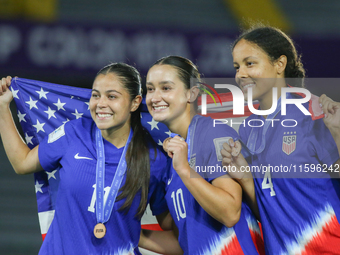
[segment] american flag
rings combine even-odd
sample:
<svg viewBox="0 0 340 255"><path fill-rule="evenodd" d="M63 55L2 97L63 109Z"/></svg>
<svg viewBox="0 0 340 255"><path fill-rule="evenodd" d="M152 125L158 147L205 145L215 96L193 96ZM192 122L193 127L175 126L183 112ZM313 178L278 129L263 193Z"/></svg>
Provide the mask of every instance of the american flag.
<svg viewBox="0 0 340 255"><path fill-rule="evenodd" d="M26 79L20 78L13 78L11 85L11 89L17 108L17 115L24 134L24 138L28 146L31 148L35 147L44 137L68 121L80 118L91 118L89 107L89 101L92 91L88 89L68 86ZM58 189L59 177L58 168L50 173L42 171L34 174L34 179L38 210L39 220L42 237L44 238L53 219L55 200ZM148 111L143 98L141 118L143 126L148 130L157 144L161 146L165 138L169 137L171 133L165 125L154 120ZM232 118L232 97L230 93L220 94L224 105L218 113L209 114L214 118ZM155 218L151 216L151 212L142 217L142 223L145 228L158 229ZM208 107L214 103L212 99L207 100ZM245 106L245 116L249 116L250 112ZM244 116L237 116L237 119L244 119Z"/></svg>

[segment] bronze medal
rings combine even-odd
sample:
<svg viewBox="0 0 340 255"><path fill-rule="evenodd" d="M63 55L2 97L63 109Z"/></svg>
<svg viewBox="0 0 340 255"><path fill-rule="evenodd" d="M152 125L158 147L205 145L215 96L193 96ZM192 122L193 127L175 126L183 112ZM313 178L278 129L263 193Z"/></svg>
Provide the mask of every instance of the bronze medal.
<svg viewBox="0 0 340 255"><path fill-rule="evenodd" d="M94 234L96 238L100 239L104 237L106 233L106 228L104 224L103 223L99 223L95 225L94 230Z"/></svg>

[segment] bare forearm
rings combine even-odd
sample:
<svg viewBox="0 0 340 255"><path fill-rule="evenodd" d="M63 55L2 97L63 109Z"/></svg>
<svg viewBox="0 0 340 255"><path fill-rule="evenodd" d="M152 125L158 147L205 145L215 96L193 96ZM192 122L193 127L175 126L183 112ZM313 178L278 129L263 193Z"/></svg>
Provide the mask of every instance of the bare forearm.
<svg viewBox="0 0 340 255"><path fill-rule="evenodd" d="M182 255L183 251L179 245L177 237L174 233L173 231L160 231L146 230L142 230L142 231L139 243L139 247L155 252L162 254L173 255Z"/></svg>
<svg viewBox="0 0 340 255"><path fill-rule="evenodd" d="M223 189L223 185L217 187L212 184L208 182L192 169L190 169L190 175L181 176L182 181L196 200L207 213L214 218L220 222L228 227L231 227L237 223L239 219L241 210L241 202L242 198L241 193L241 187L237 183L232 180L228 178L220 177L212 182L228 182L228 184L235 185L232 189L235 193L231 193ZM239 194L239 196L235 194Z"/></svg>
<svg viewBox="0 0 340 255"><path fill-rule="evenodd" d="M39 171L37 170L42 170L40 165L37 160L27 162L31 159L27 156L29 155L37 153L37 151L31 151L25 143L21 137L16 127L10 110L8 106L0 106L0 131L2 142L8 158L12 165L16 173L20 174L24 174Z"/></svg>
<svg viewBox="0 0 340 255"><path fill-rule="evenodd" d="M158 215L156 215L156 220L157 218L158 223L162 230L173 230L174 228L174 222L169 211L168 210Z"/></svg>

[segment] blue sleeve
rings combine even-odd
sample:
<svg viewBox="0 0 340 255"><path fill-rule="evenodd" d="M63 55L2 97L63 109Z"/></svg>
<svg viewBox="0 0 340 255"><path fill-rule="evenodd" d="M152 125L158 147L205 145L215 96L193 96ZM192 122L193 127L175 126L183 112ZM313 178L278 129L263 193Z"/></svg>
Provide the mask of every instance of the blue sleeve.
<svg viewBox="0 0 340 255"><path fill-rule="evenodd" d="M207 181L210 182L219 177L227 174L227 170L224 170L222 166L222 157L221 152L223 143L227 142L231 137L235 141L239 140L239 136L235 130L229 126L225 124L217 125L213 127L206 131L203 141L200 141L201 145L201 153L198 155L203 155L204 159L204 166L211 167L211 171L207 171L205 176L204 176Z"/></svg>
<svg viewBox="0 0 340 255"><path fill-rule="evenodd" d="M316 154L321 164L327 164L328 166L329 167L335 163L339 158L339 154L336 143L335 142L329 130L325 125L322 119L318 119L320 120L312 121L311 128L309 132L310 139L312 140L313 147L316 152Z"/></svg>
<svg viewBox="0 0 340 255"><path fill-rule="evenodd" d="M58 168L60 160L67 151L69 144L67 132L68 127L67 123L61 126L47 136L40 142L38 151L39 159L41 165L45 171L52 171Z"/></svg>
<svg viewBox="0 0 340 255"><path fill-rule="evenodd" d="M168 210L167 204L165 198L165 184L163 178L170 169L171 164L171 160L160 151L158 149L157 154L157 158L153 162L151 151L150 152L150 173L149 196L149 201L151 210L153 215L158 215Z"/></svg>

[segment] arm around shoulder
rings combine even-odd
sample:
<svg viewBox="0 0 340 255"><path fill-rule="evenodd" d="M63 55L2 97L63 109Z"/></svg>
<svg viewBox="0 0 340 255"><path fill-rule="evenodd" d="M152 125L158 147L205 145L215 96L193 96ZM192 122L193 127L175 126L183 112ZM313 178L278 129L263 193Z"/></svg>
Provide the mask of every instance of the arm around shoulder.
<svg viewBox="0 0 340 255"><path fill-rule="evenodd" d="M178 240L178 230L174 223L169 211L168 211L156 216L158 222L161 227L165 231L159 231L142 229L139 243L139 247L155 252L162 254L175 255L182 255L183 251L180 246Z"/></svg>
<svg viewBox="0 0 340 255"><path fill-rule="evenodd" d="M139 247L155 252L162 254L173 255L182 255L183 251L179 245L177 237L174 233L174 231L158 231L148 230L142 229L139 243Z"/></svg>

